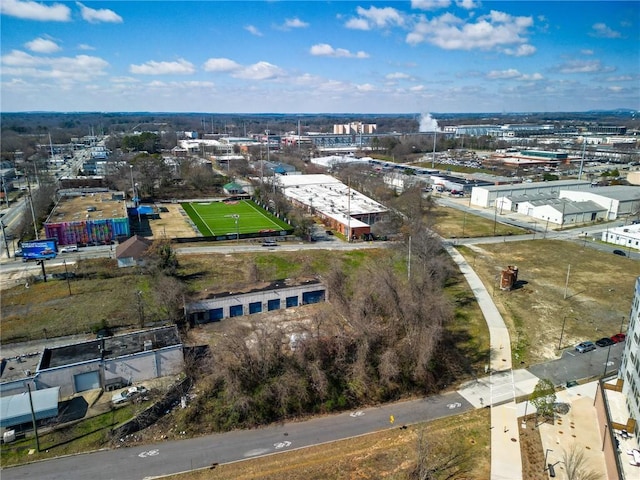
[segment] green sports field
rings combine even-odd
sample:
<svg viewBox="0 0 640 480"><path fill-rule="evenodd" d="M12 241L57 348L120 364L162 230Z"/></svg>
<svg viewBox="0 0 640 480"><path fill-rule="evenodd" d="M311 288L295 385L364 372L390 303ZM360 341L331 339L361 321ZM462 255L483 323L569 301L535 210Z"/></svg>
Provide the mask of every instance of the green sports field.
<svg viewBox="0 0 640 480"><path fill-rule="evenodd" d="M277 234L284 230L292 230L291 226L271 214L250 200L241 200L236 202L198 202L182 203L181 206L196 226L203 236L219 236L241 234L239 235L271 232Z"/></svg>

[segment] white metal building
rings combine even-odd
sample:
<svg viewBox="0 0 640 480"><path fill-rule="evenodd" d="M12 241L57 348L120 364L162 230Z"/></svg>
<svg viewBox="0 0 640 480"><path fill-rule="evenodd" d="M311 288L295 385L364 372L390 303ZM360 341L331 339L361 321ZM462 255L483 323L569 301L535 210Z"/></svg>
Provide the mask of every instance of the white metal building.
<svg viewBox="0 0 640 480"><path fill-rule="evenodd" d="M622 216L637 216L640 210L640 188L636 186L620 186L594 187L585 190L575 191L571 191L563 189L558 197L570 199L576 201L592 201L602 207L607 209L607 216L608 220L614 220Z"/></svg>
<svg viewBox="0 0 640 480"><path fill-rule="evenodd" d="M590 181L570 180L559 180L561 181L541 182L521 183L505 185L492 185L473 187L471 194L470 204L486 208L493 208L497 198L529 195L533 196L546 195L557 197L561 190L587 190L592 187Z"/></svg>

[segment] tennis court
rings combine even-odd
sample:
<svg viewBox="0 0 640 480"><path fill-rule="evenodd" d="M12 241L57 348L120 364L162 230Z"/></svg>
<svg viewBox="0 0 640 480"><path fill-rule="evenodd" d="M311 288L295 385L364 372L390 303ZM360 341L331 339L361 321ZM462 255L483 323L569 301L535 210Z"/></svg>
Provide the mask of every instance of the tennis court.
<svg viewBox="0 0 640 480"><path fill-rule="evenodd" d="M240 200L231 202L201 202L181 203L182 207L204 237L215 236L252 234L269 232L276 233L286 230L292 230L291 226L274 216L252 201L246 200Z"/></svg>

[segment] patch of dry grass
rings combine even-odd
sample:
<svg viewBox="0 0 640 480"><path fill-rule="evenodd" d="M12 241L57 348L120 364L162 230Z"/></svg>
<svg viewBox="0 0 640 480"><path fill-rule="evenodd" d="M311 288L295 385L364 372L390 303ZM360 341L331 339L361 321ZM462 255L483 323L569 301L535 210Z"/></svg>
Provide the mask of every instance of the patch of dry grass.
<svg viewBox="0 0 640 480"><path fill-rule="evenodd" d="M562 347L570 346L586 339L596 339L619 332L623 318L628 314L633 296L635 280L640 274L640 263L621 257L589 248L580 243L549 240L527 241L490 244L485 244L471 248L463 247L459 249L487 287L503 316L510 331L513 351L520 352L520 360L530 365L556 357L563 321L566 317ZM501 270L510 265L518 266L518 288L511 291L501 291L497 284ZM570 279L567 284L567 271Z"/></svg>
<svg viewBox="0 0 640 480"><path fill-rule="evenodd" d="M285 478L290 480L361 479L408 479L409 472L416 466L418 433L426 427L431 444L437 442L449 445L459 442L469 449L474 461L473 471L464 477L469 480L482 480L489 478L490 464L489 443L490 439L489 428L490 418L488 409L482 409L424 424L415 425L405 429L396 428L354 438L225 465L219 465L212 469L207 469L166 477L172 480L247 480L251 479L278 480ZM456 435L450 435L451 431L456 431Z"/></svg>

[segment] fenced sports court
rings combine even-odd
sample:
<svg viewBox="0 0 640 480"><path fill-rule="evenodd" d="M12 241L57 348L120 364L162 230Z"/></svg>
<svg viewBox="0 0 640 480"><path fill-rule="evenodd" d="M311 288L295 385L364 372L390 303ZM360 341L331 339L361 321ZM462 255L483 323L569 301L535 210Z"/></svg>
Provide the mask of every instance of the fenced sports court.
<svg viewBox="0 0 640 480"><path fill-rule="evenodd" d="M219 201L182 203L181 206L203 236L208 237L222 237L233 238L245 236L259 236L263 234L280 235L285 231L291 231L292 227L284 221L278 218L250 200L240 200L236 201Z"/></svg>

